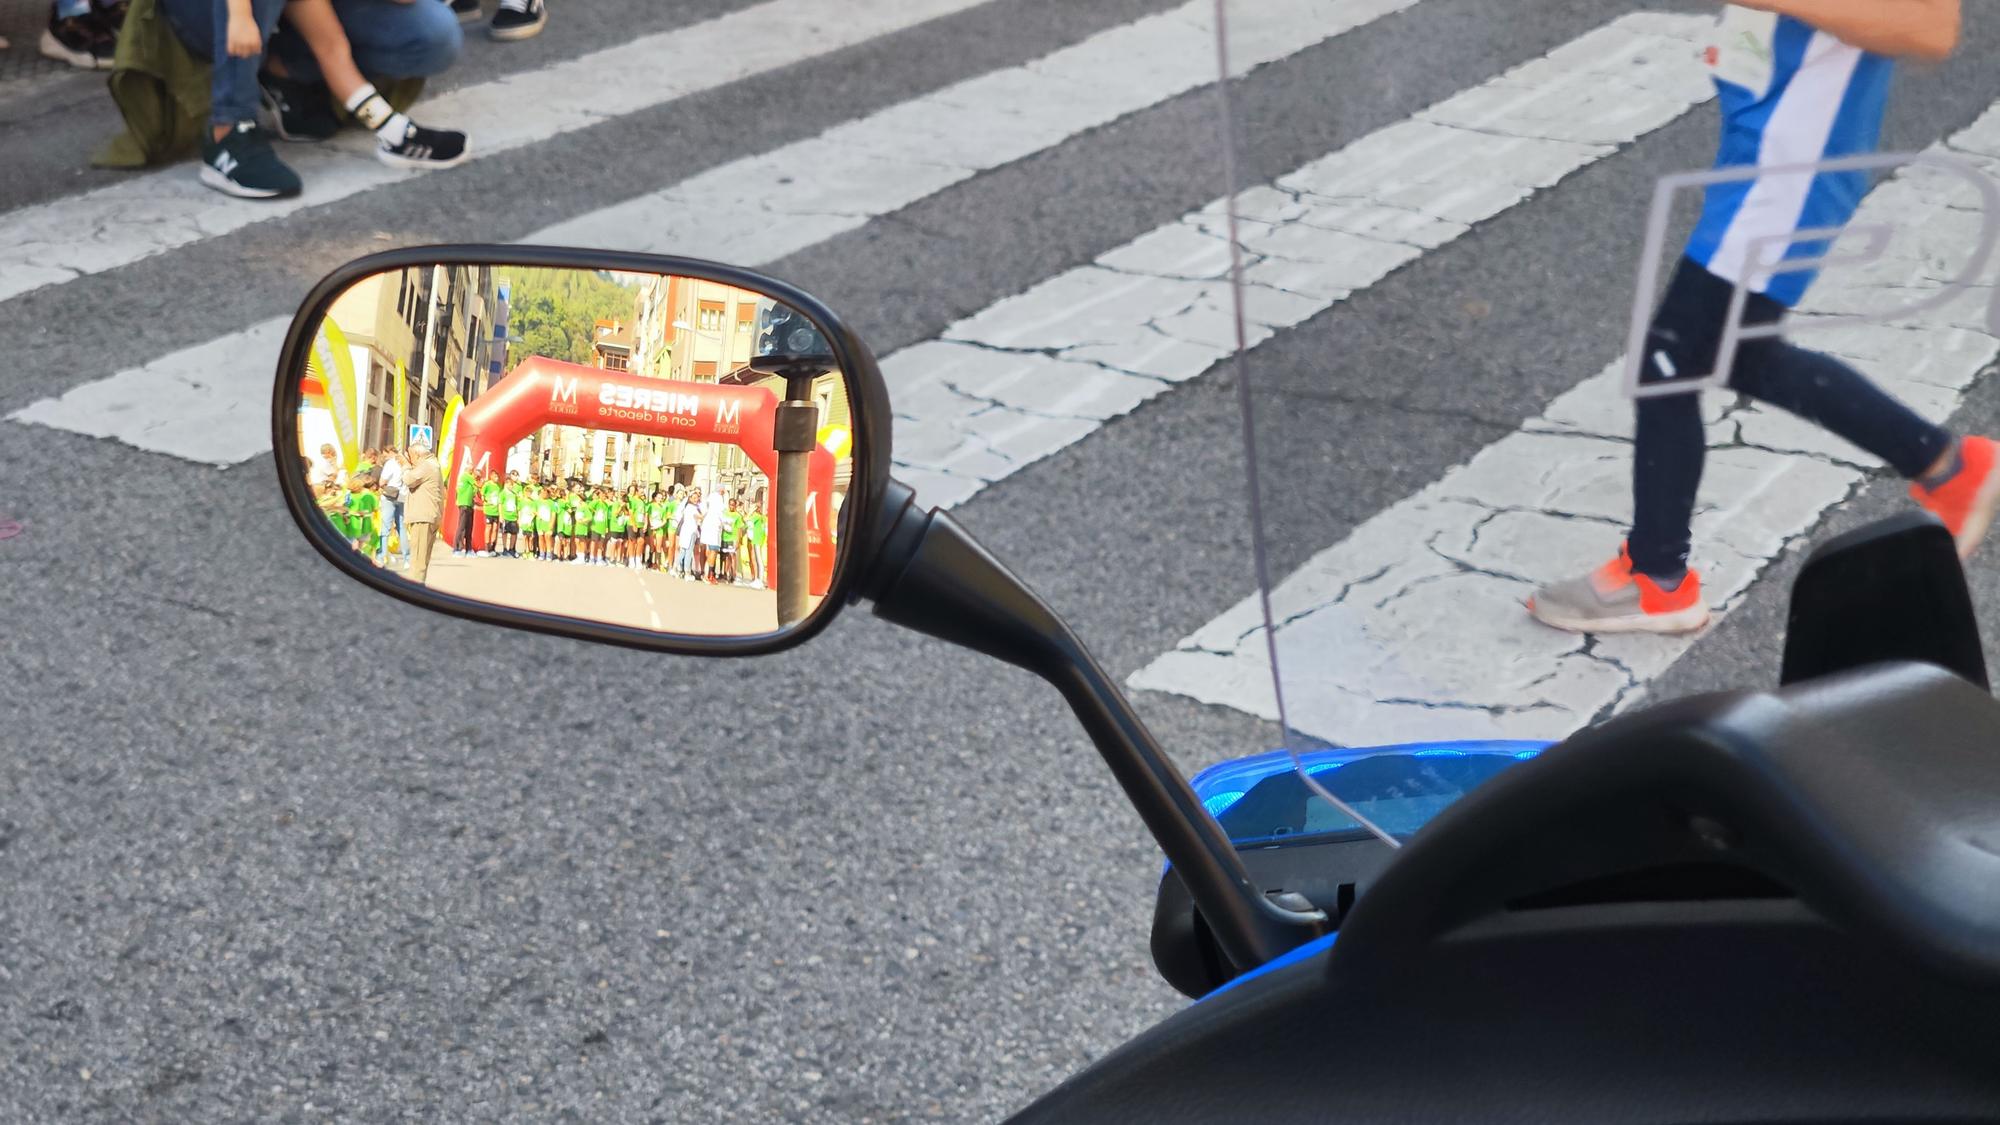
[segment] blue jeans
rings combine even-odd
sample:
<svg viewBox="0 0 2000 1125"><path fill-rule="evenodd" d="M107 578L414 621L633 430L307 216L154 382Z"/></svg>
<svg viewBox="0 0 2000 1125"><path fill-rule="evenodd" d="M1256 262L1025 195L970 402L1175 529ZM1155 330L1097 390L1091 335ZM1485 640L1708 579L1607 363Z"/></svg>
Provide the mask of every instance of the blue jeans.
<svg viewBox="0 0 2000 1125"><path fill-rule="evenodd" d="M356 66L366 75L387 79L429 77L447 70L462 48L462 31L449 5L429 0L332 0L333 7L348 37ZM213 65L210 124L229 125L256 118L260 98L257 77L263 58L231 59L226 52L227 0L158 0L170 25L190 52ZM308 46L296 32L278 27L285 0L251 0L253 17L265 41L267 55L277 60L287 75L304 82L320 81L322 74Z"/></svg>
<svg viewBox="0 0 2000 1125"><path fill-rule="evenodd" d="M411 547L404 515L405 507L404 502L399 500L383 500L383 513L376 552L379 560L388 557L388 541L392 530L399 542L398 550L403 563L408 564L411 559Z"/></svg>
<svg viewBox="0 0 2000 1125"><path fill-rule="evenodd" d="M462 29L450 6L433 0L332 0L332 6L347 36L357 68L370 78L395 79L430 77L444 72L455 62L462 48ZM315 82L323 79L317 63L301 36L284 29L272 46L288 75L300 81Z"/></svg>
<svg viewBox="0 0 2000 1125"><path fill-rule="evenodd" d="M195 56L212 64L210 125L231 126L239 122L256 120L260 99L257 75L263 57L233 58L226 51L227 0L159 0L159 7L179 39ZM267 47L283 9L283 0L251 0L253 19Z"/></svg>

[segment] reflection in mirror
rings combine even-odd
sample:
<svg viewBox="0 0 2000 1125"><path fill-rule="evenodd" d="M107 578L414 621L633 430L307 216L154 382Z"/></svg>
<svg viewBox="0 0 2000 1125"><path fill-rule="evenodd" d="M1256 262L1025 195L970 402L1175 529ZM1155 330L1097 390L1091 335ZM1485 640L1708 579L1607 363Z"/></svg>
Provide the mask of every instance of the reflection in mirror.
<svg viewBox="0 0 2000 1125"><path fill-rule="evenodd" d="M834 571L838 518L854 464L847 384L819 328L797 311L759 293L695 277L480 265L435 265L371 275L337 296L319 326L303 371L297 420L298 464L326 521L360 558L410 583L481 602L667 633L709 637L765 634L806 619L822 602Z"/></svg>

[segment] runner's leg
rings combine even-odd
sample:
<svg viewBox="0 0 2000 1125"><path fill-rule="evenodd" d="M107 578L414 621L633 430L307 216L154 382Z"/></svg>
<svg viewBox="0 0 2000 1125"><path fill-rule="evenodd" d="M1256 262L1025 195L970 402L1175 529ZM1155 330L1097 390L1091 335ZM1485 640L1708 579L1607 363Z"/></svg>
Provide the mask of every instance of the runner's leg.
<svg viewBox="0 0 2000 1125"><path fill-rule="evenodd" d="M1706 443L1698 393L1684 393L1638 399L1636 405L1633 492L1634 515L1628 546L1633 569L1673 588L1685 572L1690 549L1690 524L1705 461ZM1640 381L1648 386L1681 377L1696 378L1713 373L1734 287L1689 258L1680 260L1648 333ZM1783 306L1759 294L1751 294L1743 316L1745 325L1768 323L1783 316Z"/></svg>

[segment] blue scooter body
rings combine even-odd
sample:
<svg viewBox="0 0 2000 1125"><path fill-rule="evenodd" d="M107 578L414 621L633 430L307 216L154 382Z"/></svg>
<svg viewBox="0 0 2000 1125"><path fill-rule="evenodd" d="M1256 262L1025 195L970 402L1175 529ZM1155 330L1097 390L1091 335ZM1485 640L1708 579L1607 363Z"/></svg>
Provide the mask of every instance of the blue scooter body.
<svg viewBox="0 0 2000 1125"><path fill-rule="evenodd" d="M1552 742L1483 740L1412 743L1386 746L1320 749L1299 754L1298 767L1389 834L1406 840L1458 798L1504 769L1541 754ZM1330 843L1358 841L1372 836L1362 825L1303 784L1276 783L1282 790L1277 800L1244 802L1264 782L1293 776L1296 765L1290 753L1280 750L1212 765L1191 779L1191 788L1240 849L1295 845L1321 838ZM1224 983L1199 998L1198 1003L1285 966L1323 954L1338 938L1338 930ZM1163 865L1163 881L1172 867Z"/></svg>

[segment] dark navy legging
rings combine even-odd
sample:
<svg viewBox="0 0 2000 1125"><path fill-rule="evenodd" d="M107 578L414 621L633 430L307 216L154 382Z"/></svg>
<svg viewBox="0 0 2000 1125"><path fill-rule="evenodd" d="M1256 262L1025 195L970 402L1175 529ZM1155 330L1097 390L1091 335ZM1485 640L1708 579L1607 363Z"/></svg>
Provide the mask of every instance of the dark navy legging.
<svg viewBox="0 0 2000 1125"><path fill-rule="evenodd" d="M1801 348L1775 336L1741 341L1730 378L1731 389L1779 407L1828 430L1888 463L1907 479L1922 475L1951 445L1951 436L1886 394L1859 373L1833 357ZM1697 393L1638 399L1634 477L1634 519L1628 546L1636 571L1668 578L1684 570L1690 551L1690 523L1705 459L1706 441ZM1671 379L1656 357L1664 352L1678 377L1698 377L1715 371L1734 286L1685 257L1681 259L1648 334L1641 382L1655 383ZM1743 314L1744 327L1774 323L1785 317L1785 306L1762 294L1750 293Z"/></svg>

